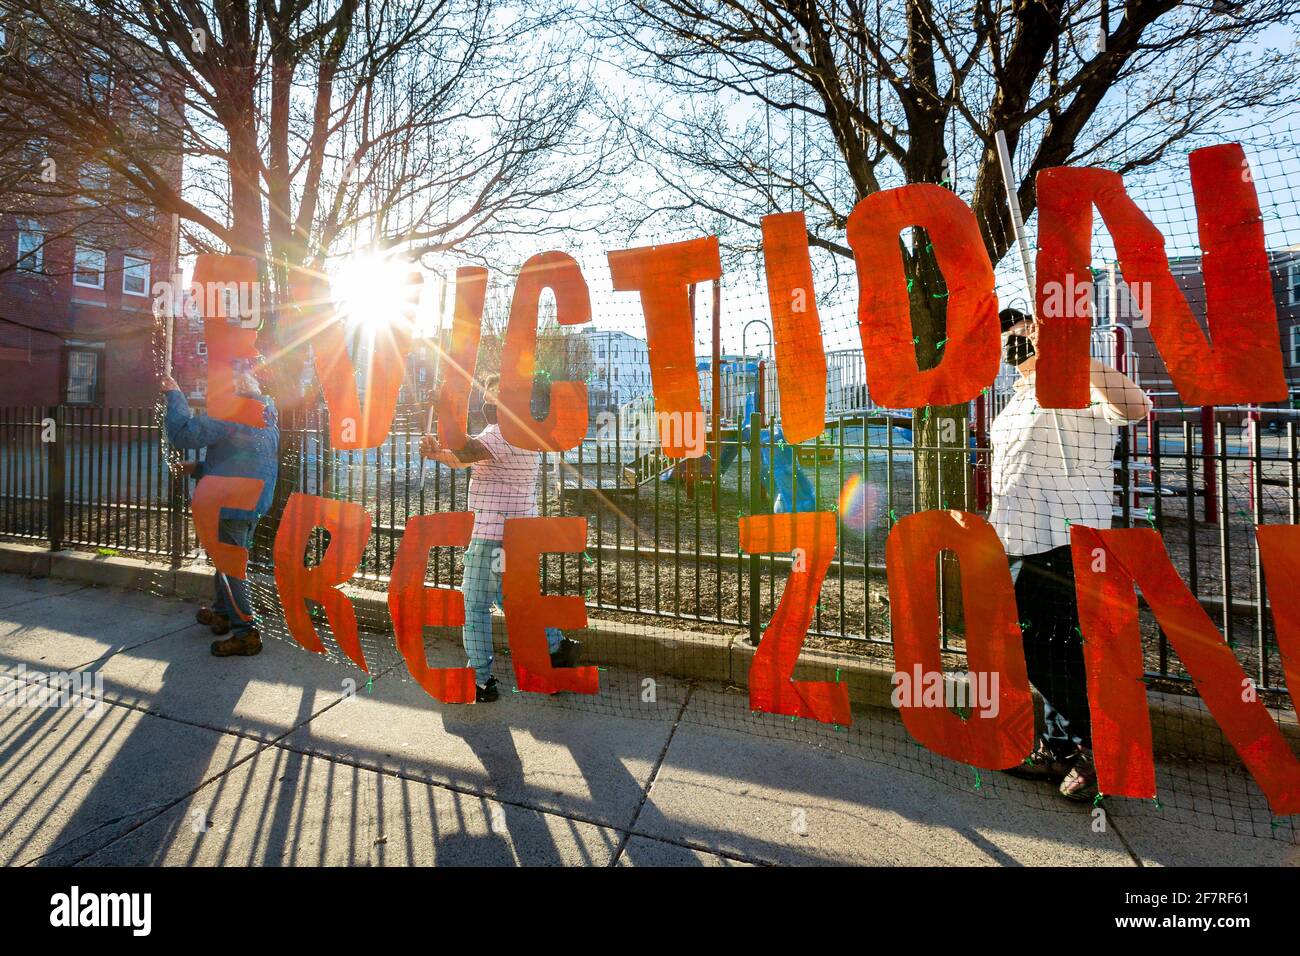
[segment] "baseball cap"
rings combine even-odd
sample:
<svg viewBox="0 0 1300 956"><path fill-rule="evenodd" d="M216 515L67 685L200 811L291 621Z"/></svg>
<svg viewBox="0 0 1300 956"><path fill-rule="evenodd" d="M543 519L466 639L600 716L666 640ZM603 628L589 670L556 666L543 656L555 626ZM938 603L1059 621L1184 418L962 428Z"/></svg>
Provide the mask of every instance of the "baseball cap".
<svg viewBox="0 0 1300 956"><path fill-rule="evenodd" d="M1021 310L1012 307L1008 307L999 312L1000 328L1002 333L1006 332L1015 325L1022 322L1032 321L1031 316Z"/></svg>

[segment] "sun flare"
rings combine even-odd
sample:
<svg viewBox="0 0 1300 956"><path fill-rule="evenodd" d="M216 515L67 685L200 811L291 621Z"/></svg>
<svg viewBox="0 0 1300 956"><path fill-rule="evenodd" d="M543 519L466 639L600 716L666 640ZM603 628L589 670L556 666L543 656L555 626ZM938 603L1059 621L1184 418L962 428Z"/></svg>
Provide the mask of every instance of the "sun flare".
<svg viewBox="0 0 1300 956"><path fill-rule="evenodd" d="M332 294L340 316L350 329L359 330L369 338L399 322L417 323L424 287L419 267L400 257L364 253L354 255L342 261L330 276Z"/></svg>

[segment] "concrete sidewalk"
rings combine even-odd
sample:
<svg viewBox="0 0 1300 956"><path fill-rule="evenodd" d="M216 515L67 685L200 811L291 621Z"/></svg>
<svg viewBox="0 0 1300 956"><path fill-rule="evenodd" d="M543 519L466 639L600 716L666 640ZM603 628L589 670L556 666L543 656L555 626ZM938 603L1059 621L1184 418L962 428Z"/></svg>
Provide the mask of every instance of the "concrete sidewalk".
<svg viewBox="0 0 1300 956"><path fill-rule="evenodd" d="M1269 836L1269 817L1242 785L1228 817L1209 791L1181 793L1177 805L1158 810L1132 801L1107 802L1103 829L1090 811L1060 802L1050 790L993 774L970 780L967 770L917 750L889 711L859 710L839 752L804 740L721 729L726 714L747 714L744 695L710 683L663 682L654 703L634 717L601 702L506 693L497 705L452 707L432 700L397 667L377 674L368 688L361 673L277 640L254 659L215 660L206 651L212 635L192 622L193 606L172 598L0 574L0 666L6 673L85 670L103 678L104 701L98 709L0 707L0 859L7 864L272 864L462 864L733 865L782 863L1035 865L1287 864L1300 862L1300 849ZM609 699L633 700L638 675L613 669L601 681L627 685ZM429 647L435 663L462 664L445 642ZM1183 767L1177 777L1185 789L1197 779Z"/></svg>

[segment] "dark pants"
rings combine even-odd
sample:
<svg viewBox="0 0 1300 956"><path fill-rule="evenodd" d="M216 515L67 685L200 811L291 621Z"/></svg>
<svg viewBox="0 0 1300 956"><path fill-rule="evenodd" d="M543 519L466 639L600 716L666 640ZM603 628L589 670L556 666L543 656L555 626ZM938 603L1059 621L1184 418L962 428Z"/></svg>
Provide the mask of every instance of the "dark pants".
<svg viewBox="0 0 1300 956"><path fill-rule="evenodd" d="M225 575L218 571L214 573L215 595L213 611L230 619L232 633L236 635L244 634L255 629L256 624L248 581ZM218 541L250 549L256 521L244 520L220 519L218 529Z"/></svg>
<svg viewBox="0 0 1300 956"><path fill-rule="evenodd" d="M1062 759L1073 754L1077 746L1091 747L1090 719L1085 670L1070 548L1063 546L1043 553L1010 558L1029 680L1040 693L1044 701L1045 731L1042 739L1051 752Z"/></svg>

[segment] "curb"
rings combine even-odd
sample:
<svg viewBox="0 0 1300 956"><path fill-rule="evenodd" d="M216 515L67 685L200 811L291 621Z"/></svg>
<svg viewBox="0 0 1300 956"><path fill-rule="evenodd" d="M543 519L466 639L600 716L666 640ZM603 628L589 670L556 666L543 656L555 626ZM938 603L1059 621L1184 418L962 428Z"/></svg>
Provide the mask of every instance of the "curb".
<svg viewBox="0 0 1300 956"><path fill-rule="evenodd" d="M605 665L634 669L650 657L659 675L745 686L754 650L742 637L695 633L683 629L641 624L633 634L620 622L589 618L584 644L591 657ZM140 559L69 551L52 552L39 546L0 541L0 572L52 578L194 600L210 597L211 569L205 564L173 569ZM1239 759L1200 697L1147 691L1155 754L1220 762ZM857 706L891 710L893 665L880 660L851 657L806 647L800 654L796 675L801 679L840 680L848 685L850 700ZM384 594L347 585L342 589L354 603L362 629L391 634L391 619ZM1300 725L1293 711L1270 711L1293 749L1300 750ZM507 646L503 615L493 613L494 646L504 650ZM1041 726L1041 699L1034 693L1036 717ZM453 629L446 629L448 639L455 639Z"/></svg>

